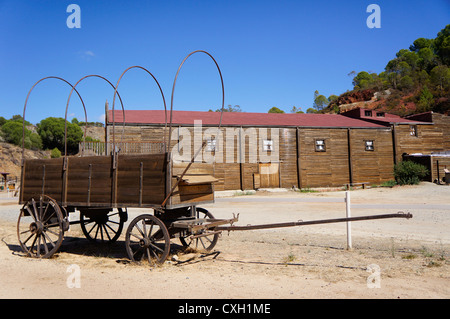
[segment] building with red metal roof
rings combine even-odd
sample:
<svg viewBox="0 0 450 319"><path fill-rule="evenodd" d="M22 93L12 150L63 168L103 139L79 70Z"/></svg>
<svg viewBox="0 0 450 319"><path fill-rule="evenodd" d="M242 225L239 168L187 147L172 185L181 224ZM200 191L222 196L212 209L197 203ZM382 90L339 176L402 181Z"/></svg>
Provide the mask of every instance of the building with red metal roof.
<svg viewBox="0 0 450 319"><path fill-rule="evenodd" d="M204 162L213 161L214 175L219 181L214 185L216 190L252 189L278 187L286 188L325 187L334 187L352 184L379 184L393 179L393 165L402 160L403 154L440 152L450 149L450 117L442 115L441 117L428 115L406 118L373 110L357 109L341 114L298 114L223 112L220 137L216 136L217 132L208 128L218 127L221 116L221 112L173 111L171 140L168 148L176 160L189 162L203 141L207 141L206 146L195 161ZM117 142L119 134L122 151L143 151L143 147L136 146L147 142L164 140L168 131L164 131L165 124L169 125L171 116L170 111L158 110L128 110L124 111L115 109L114 114L110 109L107 113L107 140L112 141L113 125Z"/></svg>

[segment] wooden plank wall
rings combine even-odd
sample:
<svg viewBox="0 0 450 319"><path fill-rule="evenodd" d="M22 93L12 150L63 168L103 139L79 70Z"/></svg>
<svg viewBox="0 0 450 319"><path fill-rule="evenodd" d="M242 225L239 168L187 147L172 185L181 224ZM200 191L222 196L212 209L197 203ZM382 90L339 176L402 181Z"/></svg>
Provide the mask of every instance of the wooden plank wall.
<svg viewBox="0 0 450 319"><path fill-rule="evenodd" d="M393 143L392 132L390 128L367 129L359 128L350 128L350 143L351 156L349 160L349 149L347 128L300 128L278 128L278 134L279 160L280 186L284 188L299 187L313 187L340 186L350 183L380 183L384 181L393 179ZM215 157L220 157L224 160L213 163L214 175L219 181L214 185L215 190L253 189L255 185L254 175L259 173L259 160L261 153L260 147L262 140L266 134L261 134L261 129L268 133L266 138L270 139L270 128L249 128L232 127L228 128L232 135L230 137L235 143L218 144L219 150ZM425 153L450 149L450 117L438 114L433 114L434 125L428 124L418 125L418 137L411 136L409 132L409 125L399 125L395 127L397 161L401 161L402 154L420 152ZM126 126L124 140L161 140L163 136L163 127L143 126ZM249 133L251 129L255 131L257 137L256 144L257 154L250 153L250 146ZM326 152L315 152L315 139L326 139ZM179 127L173 127L170 150L177 145ZM365 151L364 140L373 140L375 144L375 151ZM239 148L239 134L244 135L246 142L245 148ZM221 129L223 142L227 139L226 133L227 127ZM190 131L192 138L194 127L181 127ZM245 159L244 163L239 163L240 152ZM195 152L193 138L191 144L191 153ZM226 163L227 158L234 158L234 163ZM202 127L204 133L208 130L214 130L214 128ZM202 141L195 141L196 146L200 145ZM257 159L257 163L252 163L255 155ZM297 150L297 138L300 146Z"/></svg>
<svg viewBox="0 0 450 319"><path fill-rule="evenodd" d="M352 169L353 183L365 183L378 184L393 179L393 167L394 163L392 149L393 151L392 137L392 133L390 129L350 129L350 135L352 160ZM373 139L374 147L374 151L369 151L365 149L365 141Z"/></svg>
<svg viewBox="0 0 450 319"><path fill-rule="evenodd" d="M296 128L281 128L279 132L279 142L280 170L280 179L281 183L280 187L287 188L298 187L297 160L297 132Z"/></svg>
<svg viewBox="0 0 450 319"><path fill-rule="evenodd" d="M416 125L417 129L417 136L411 136L410 131L410 125L400 124L395 127L396 134L397 154L397 161L400 161L403 153L410 154L416 153L431 154L431 152L441 151L445 150L444 145L448 145L449 136L444 136L444 130L438 128L434 125L427 124L421 125ZM447 140L447 142L443 141Z"/></svg>
<svg viewBox="0 0 450 319"><path fill-rule="evenodd" d="M347 129L321 129L311 128L309 129L300 129L299 133L300 155L299 159L300 165L300 184L302 188L332 186L341 186L349 182L348 150L347 135ZM326 152L316 152L315 143L316 138L325 140Z"/></svg>
<svg viewBox="0 0 450 319"><path fill-rule="evenodd" d="M450 150L450 116L442 114L436 113L432 113L432 118L434 125L435 130L443 132L442 133L443 140L442 151Z"/></svg>

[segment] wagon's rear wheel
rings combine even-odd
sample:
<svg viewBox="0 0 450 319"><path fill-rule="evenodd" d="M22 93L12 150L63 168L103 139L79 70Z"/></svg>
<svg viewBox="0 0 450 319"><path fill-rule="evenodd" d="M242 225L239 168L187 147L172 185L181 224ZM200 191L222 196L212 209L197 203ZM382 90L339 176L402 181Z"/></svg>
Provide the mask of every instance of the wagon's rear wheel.
<svg viewBox="0 0 450 319"><path fill-rule="evenodd" d="M118 239L121 234L124 224L127 219L127 212L122 209L123 208L118 208L118 210L104 213L91 214L84 212L80 212L80 225L82 230L84 234L87 239L93 242L99 242L103 243L114 242Z"/></svg>
<svg viewBox="0 0 450 319"><path fill-rule="evenodd" d="M189 247L202 250L208 251L212 250L215 246L219 238L219 234L215 233L210 235L206 235L207 229L196 234L188 234L190 236L180 237L180 241L184 247ZM203 208L196 207L195 217L198 219L214 219L214 217L209 211ZM202 237L191 238L190 235L199 235ZM213 231L213 229L210 230Z"/></svg>
<svg viewBox="0 0 450 319"><path fill-rule="evenodd" d="M156 217L152 215L144 214L146 215L141 215L132 220L126 232L126 248L129 258L133 261L140 261L147 260L151 265L164 263L170 251L170 238L169 233L164 223Z"/></svg>
<svg viewBox="0 0 450 319"><path fill-rule="evenodd" d="M62 212L56 201L46 195L40 196L39 200L31 199L24 204L20 211L17 227L18 240L22 249L28 256L40 258L49 258L58 250L62 243L64 235L64 217Z"/></svg>

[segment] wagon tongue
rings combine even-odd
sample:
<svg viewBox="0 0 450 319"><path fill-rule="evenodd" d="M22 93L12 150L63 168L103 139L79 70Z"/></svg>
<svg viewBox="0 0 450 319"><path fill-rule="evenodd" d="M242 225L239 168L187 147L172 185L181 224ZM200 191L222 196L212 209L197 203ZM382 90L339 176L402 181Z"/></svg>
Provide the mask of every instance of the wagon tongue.
<svg viewBox="0 0 450 319"><path fill-rule="evenodd" d="M408 219L413 217L412 214L400 212L395 214L388 214L374 215L355 217L342 218L332 219L319 220L307 221L301 221L281 223L268 224L258 225L234 226L220 226L215 228L216 231L230 231L253 230L275 228L289 227L298 226L302 226L318 224L322 224L344 222L358 221L378 219L397 218L406 218Z"/></svg>

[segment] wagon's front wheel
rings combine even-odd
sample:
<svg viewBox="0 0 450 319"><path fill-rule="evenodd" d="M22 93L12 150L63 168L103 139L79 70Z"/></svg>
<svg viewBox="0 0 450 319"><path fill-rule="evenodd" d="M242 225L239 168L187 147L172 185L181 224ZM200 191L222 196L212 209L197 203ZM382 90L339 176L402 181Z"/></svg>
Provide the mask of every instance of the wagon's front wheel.
<svg viewBox="0 0 450 319"><path fill-rule="evenodd" d="M211 251L215 246L219 238L219 234L217 233L211 232L211 234L208 234L209 230L205 230L195 234L190 234L184 237L180 237L180 241L184 247L188 247L207 251ZM195 218L200 219L204 219L208 222L208 219L214 219L214 216L207 210L203 208L199 207L195 207L196 211L195 214ZM211 231L215 231L212 228ZM194 237L190 236L193 235Z"/></svg>
<svg viewBox="0 0 450 319"><path fill-rule="evenodd" d="M138 261L147 260L151 265L164 263L170 251L170 238L168 230L162 221L153 215L144 214L146 215L141 215L132 220L126 232L126 248L128 256L133 261Z"/></svg>
<svg viewBox="0 0 450 319"><path fill-rule="evenodd" d="M58 250L62 243L64 235L64 216L58 204L52 198L45 196L40 196L39 200L31 199L24 204L20 211L17 227L17 232L19 243L22 249L28 256L40 258L49 258Z"/></svg>

